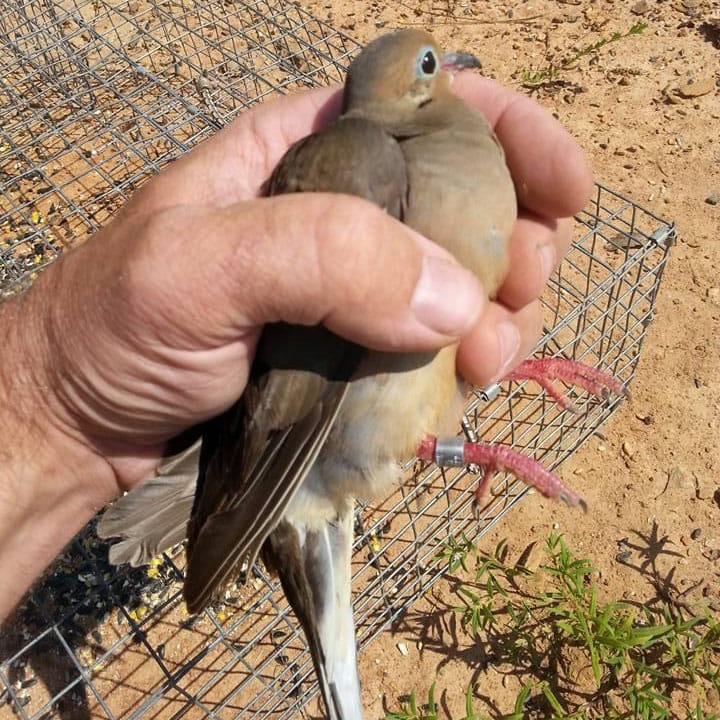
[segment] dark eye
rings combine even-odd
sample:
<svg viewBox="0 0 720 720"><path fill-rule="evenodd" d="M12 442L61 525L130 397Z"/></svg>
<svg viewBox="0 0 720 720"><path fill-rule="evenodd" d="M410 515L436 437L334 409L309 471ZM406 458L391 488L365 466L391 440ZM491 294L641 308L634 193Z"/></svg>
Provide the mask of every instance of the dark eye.
<svg viewBox="0 0 720 720"><path fill-rule="evenodd" d="M430 75L434 74L437 68L437 60L435 54L432 50L428 50L430 51L425 52L421 59L420 66L421 71L426 75Z"/></svg>

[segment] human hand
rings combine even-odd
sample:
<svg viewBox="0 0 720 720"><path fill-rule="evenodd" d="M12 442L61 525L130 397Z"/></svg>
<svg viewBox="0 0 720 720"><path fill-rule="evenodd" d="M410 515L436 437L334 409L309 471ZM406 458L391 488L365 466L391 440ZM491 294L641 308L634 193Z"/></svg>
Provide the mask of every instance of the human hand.
<svg viewBox="0 0 720 720"><path fill-rule="evenodd" d="M461 74L455 79L455 90L485 113L503 143L523 208L511 244L511 271L495 303L486 303L472 278L449 262L427 262L428 255L444 258L445 253L363 201L317 194L259 199L263 182L291 143L329 121L338 112L339 92L326 89L279 100L246 114L153 179L97 237L46 273L34 294L50 293L55 300L43 321L48 335L57 339L46 383L57 400L53 411L75 435L107 459L121 488L129 488L152 470L168 437L229 407L243 390L259 331L265 322L324 323L333 331L368 346L383 349L434 348L462 336L458 370L468 379L482 385L502 376L523 359L537 339L541 321L537 299L549 275L569 245L569 216L580 208L588 198L592 182L579 148L551 117L530 100L477 75ZM439 268L446 284L412 312L412 299L421 268ZM507 319L517 331L515 347L504 346L497 329Z"/></svg>
<svg viewBox="0 0 720 720"><path fill-rule="evenodd" d="M592 191L592 176L579 146L552 116L531 100L492 81L472 73L460 73L454 80L454 90L486 115L502 142L515 183L521 208L510 247L511 255L510 271L496 302L486 304L462 341L458 358L459 371L469 381L481 386L503 377L526 357L539 338L542 322L538 299L551 273L561 261L571 242L572 216L585 205ZM250 151L223 157L219 144L214 154L209 142L201 149L208 152L206 166L213 173L202 178L209 204L221 203L229 186L237 188L236 200L251 197L258 192L258 178L266 177L292 142L334 118L339 109L340 95L338 91L321 90L298 97L298 113L279 118L273 103L254 113L256 133L246 126L237 134L236 144ZM180 194L185 202L195 196L197 188L179 163L173 170ZM508 321L517 332L514 349L499 339L498 329ZM351 332L365 333L358 340L373 347L384 348L386 340L367 336L370 328L353 328ZM244 185L238 187L236 179L242 168L254 168L253 172L246 172ZM266 155L261 158L253 150L259 137ZM396 345L409 349L407 336ZM157 197L157 206L163 206L163 198Z"/></svg>
<svg viewBox="0 0 720 720"><path fill-rule="evenodd" d="M502 376L523 359L537 340L541 323L537 299L549 275L569 244L569 216L583 205L591 192L591 177L579 148L554 120L530 100L475 75L459 75L455 90L487 115L503 143L523 208L511 244L511 271L495 302L487 302L476 281L441 249L361 199L319 194L259 198L263 183L291 143L328 122L339 110L339 91L329 89L282 99L245 114L149 182L98 235L48 268L26 295L0 305L0 327L6 337L0 379L7 400L1 412L7 432L2 464L8 480L0 482L0 505L11 517L1 519L0 566L13 569L19 557L27 584L98 507L146 477L158 463L165 441L187 427L219 413L235 401L244 387L262 324L275 321L310 324L322 322L338 334L375 349L431 349L460 339L459 371L480 386ZM516 330L516 343L501 342L497 331L507 320ZM28 546L40 542L43 551L28 555Z"/></svg>

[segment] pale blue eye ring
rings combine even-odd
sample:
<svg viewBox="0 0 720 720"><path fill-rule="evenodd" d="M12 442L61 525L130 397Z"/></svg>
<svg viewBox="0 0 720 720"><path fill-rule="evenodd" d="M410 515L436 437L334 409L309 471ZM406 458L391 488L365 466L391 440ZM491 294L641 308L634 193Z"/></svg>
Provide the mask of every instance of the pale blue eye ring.
<svg viewBox="0 0 720 720"><path fill-rule="evenodd" d="M423 46L417 56L417 77L430 77L436 73L440 65L435 50L430 46Z"/></svg>

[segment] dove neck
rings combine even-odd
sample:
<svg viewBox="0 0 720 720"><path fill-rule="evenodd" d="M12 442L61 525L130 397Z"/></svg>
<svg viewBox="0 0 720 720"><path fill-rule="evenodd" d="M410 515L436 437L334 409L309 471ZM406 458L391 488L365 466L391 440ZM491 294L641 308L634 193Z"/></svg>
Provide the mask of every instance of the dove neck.
<svg viewBox="0 0 720 720"><path fill-rule="evenodd" d="M404 105L400 106L385 102L365 103L360 107L350 107L343 113L342 118L359 118L376 123L391 135L397 138L407 138L427 134L448 127L457 120L457 115L453 112L449 112L449 104L454 105L458 100L453 97L433 99L420 106L408 108Z"/></svg>

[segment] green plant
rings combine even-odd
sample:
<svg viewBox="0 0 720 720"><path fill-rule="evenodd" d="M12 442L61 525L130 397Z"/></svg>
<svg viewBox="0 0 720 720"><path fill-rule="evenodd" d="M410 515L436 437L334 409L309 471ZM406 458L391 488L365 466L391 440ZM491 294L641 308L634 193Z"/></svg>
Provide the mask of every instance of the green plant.
<svg viewBox="0 0 720 720"><path fill-rule="evenodd" d="M467 572L467 567L465 563L468 556L474 549L474 545L463 532L459 540L452 535L441 545L440 549L436 554L436 559L445 561L447 563L449 572L455 572L459 567Z"/></svg>
<svg viewBox="0 0 720 720"><path fill-rule="evenodd" d="M386 720L438 720L437 707L435 700L435 683L433 683L428 692L427 702L423 706L418 708L415 690L412 690L408 697L407 701L403 702L399 711L386 714Z"/></svg>
<svg viewBox="0 0 720 720"><path fill-rule="evenodd" d="M458 604L448 610L458 615L469 642L492 648L493 664L506 666L522 683L510 714L495 715L492 720L600 720L663 720L679 717L677 708L685 706L685 720L720 720L720 715L706 713L702 706L707 691L720 692L720 620L703 608L681 608L660 597L652 606L620 601L601 602L596 582L597 574L589 560L576 557L560 534L552 533L544 544L545 561L533 572L519 564L507 563L507 543L502 540L488 556L474 549L464 537L447 541L437 556L470 577L457 588ZM419 710L413 692L399 712L388 715L388 720L438 720L434 683L428 694L428 702ZM480 720L489 717L474 709L472 687L467 687L465 720Z"/></svg>
<svg viewBox="0 0 720 720"><path fill-rule="evenodd" d="M615 32L610 36L584 46L556 64L552 63L541 69L526 69L521 74L521 82L525 87L534 88L557 81L562 73L573 68L579 60L586 56L596 53L603 47L629 37L642 34L647 27L647 23L637 22L626 33Z"/></svg>

